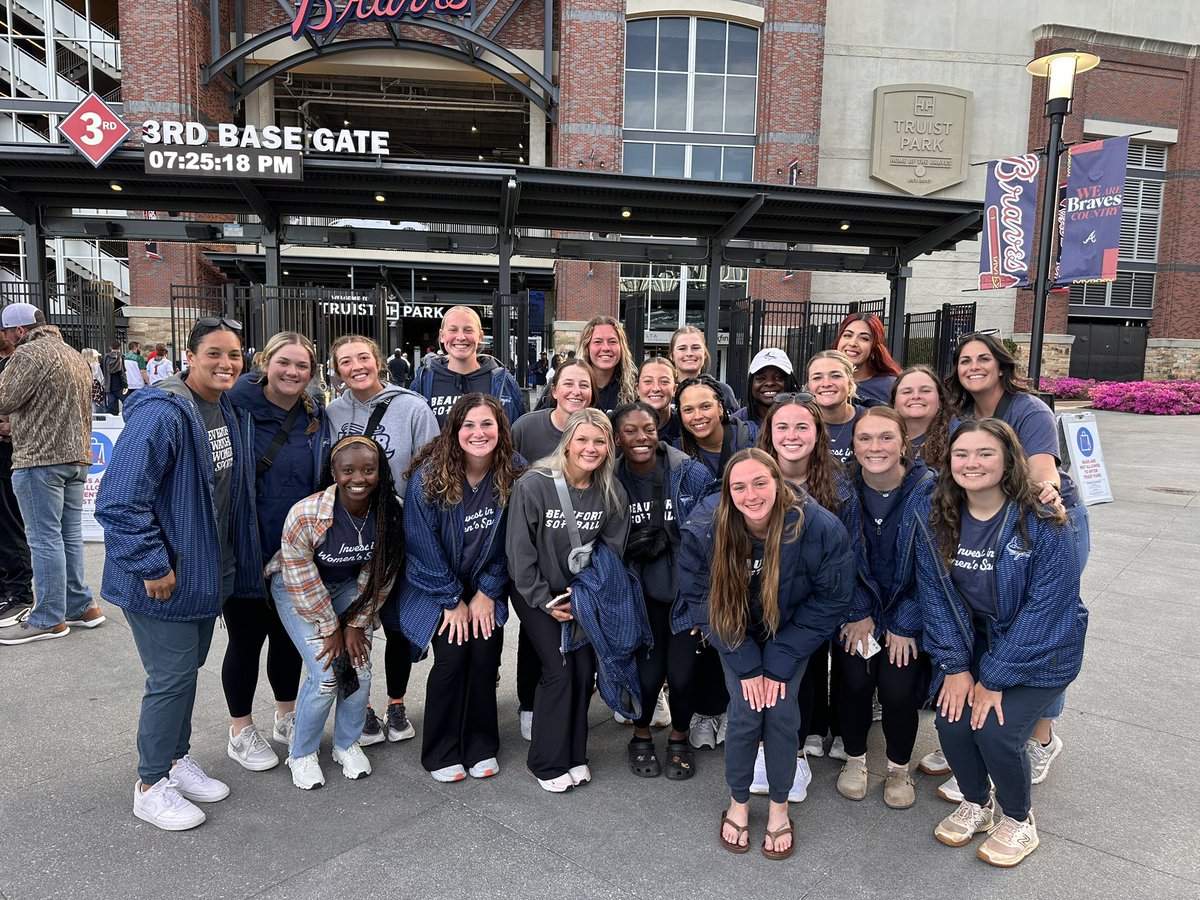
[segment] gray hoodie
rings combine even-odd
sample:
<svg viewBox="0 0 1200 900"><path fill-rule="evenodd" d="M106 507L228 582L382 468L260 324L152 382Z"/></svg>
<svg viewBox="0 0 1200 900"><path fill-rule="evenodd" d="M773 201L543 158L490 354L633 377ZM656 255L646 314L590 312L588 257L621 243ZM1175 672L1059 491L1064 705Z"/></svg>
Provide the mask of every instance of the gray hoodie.
<svg viewBox="0 0 1200 900"><path fill-rule="evenodd" d="M376 395L364 403L357 400L349 389L327 406L326 415L332 443L347 435L363 433L375 407L379 402L390 401L388 406L373 437L385 450L399 496L403 497L407 480L404 474L415 454L440 431L435 416L421 395L388 383Z"/></svg>

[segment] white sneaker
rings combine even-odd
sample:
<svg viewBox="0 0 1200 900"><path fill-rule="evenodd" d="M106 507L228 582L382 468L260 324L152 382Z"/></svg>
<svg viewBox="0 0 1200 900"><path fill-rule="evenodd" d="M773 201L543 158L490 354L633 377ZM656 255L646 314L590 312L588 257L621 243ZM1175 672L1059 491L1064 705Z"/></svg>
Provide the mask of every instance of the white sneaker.
<svg viewBox="0 0 1200 900"><path fill-rule="evenodd" d="M472 778L481 779L491 777L498 774L500 770L497 758L493 757L488 759L480 761L469 768L468 773Z"/></svg>
<svg viewBox="0 0 1200 900"><path fill-rule="evenodd" d="M767 795L769 792L769 784L766 769L764 748L760 745L755 759L753 777L749 790L751 794L760 795Z"/></svg>
<svg viewBox="0 0 1200 900"><path fill-rule="evenodd" d="M533 711L519 710L519 716L520 730L522 738L527 741L531 741L532 737L532 733Z"/></svg>
<svg viewBox="0 0 1200 900"><path fill-rule="evenodd" d="M195 802L216 802L224 799L231 793L228 785L206 774L189 754L178 760L170 771L169 778L174 782L179 793L188 800Z"/></svg>
<svg viewBox="0 0 1200 900"><path fill-rule="evenodd" d="M1036 849L1039 843L1034 817L1031 810L1025 822L1019 822L1007 816L1003 816L990 831L988 837L977 851L977 857L997 867L1011 867L1016 865Z"/></svg>
<svg viewBox="0 0 1200 900"><path fill-rule="evenodd" d="M325 784L325 779L318 760L318 755L314 752L298 758L287 757L286 763L291 770L294 785L303 790L311 790Z"/></svg>
<svg viewBox="0 0 1200 900"><path fill-rule="evenodd" d="M840 760L844 762L848 759L848 755L845 750L843 740L840 736L833 739L828 755L830 758Z"/></svg>
<svg viewBox="0 0 1200 900"><path fill-rule="evenodd" d="M717 745L716 736L716 722L714 717L694 714L690 723L688 742L695 749L715 749Z"/></svg>
<svg viewBox="0 0 1200 900"><path fill-rule="evenodd" d="M823 757L825 754L823 737L815 734L811 734L806 737L803 748L805 756L819 757Z"/></svg>
<svg viewBox="0 0 1200 900"><path fill-rule="evenodd" d="M371 764L358 743L354 742L344 750L340 750L335 746L333 750L333 761L342 765L343 774L346 778L354 780L371 774Z"/></svg>
<svg viewBox="0 0 1200 900"><path fill-rule="evenodd" d="M951 771L948 763L940 748L922 757L918 765L919 770L927 774L938 776L947 774Z"/></svg>
<svg viewBox="0 0 1200 900"><path fill-rule="evenodd" d="M993 803L981 806L963 800L952 814L941 821L935 829L935 836L940 843L955 847L966 846L976 835L993 827Z"/></svg>
<svg viewBox="0 0 1200 900"><path fill-rule="evenodd" d="M623 716L620 711L614 711L614 721L619 724L624 725L633 725L633 720Z"/></svg>
<svg viewBox="0 0 1200 900"><path fill-rule="evenodd" d="M812 779L812 774L807 760L803 757L798 757L793 784L788 797L789 802L794 803L802 802L806 799L808 787Z"/></svg>
<svg viewBox="0 0 1200 900"><path fill-rule="evenodd" d="M569 769L568 773L574 786L578 786L590 782L592 777L589 766L585 765L576 766Z"/></svg>
<svg viewBox="0 0 1200 900"><path fill-rule="evenodd" d="M295 730L295 711L286 714L282 717L276 716L274 720L273 735L273 740L290 746L291 740Z"/></svg>
<svg viewBox="0 0 1200 900"><path fill-rule="evenodd" d="M964 802L964 797L960 789L956 777L952 776L939 786L936 792L938 797L948 802L955 803L960 803Z"/></svg>
<svg viewBox="0 0 1200 900"><path fill-rule="evenodd" d="M452 783L466 779L467 775L466 771L460 763L435 770L430 773L434 780L443 783Z"/></svg>
<svg viewBox="0 0 1200 900"><path fill-rule="evenodd" d="M718 746L723 745L725 742L727 723L727 714L721 714L715 717L715 741Z"/></svg>
<svg viewBox="0 0 1200 900"><path fill-rule="evenodd" d="M169 778L162 778L147 791L142 791L142 783L140 779L135 785L133 807L133 812L136 817L166 831L182 831L197 827L206 820L206 814L182 795L178 790L175 782Z"/></svg>
<svg viewBox="0 0 1200 900"><path fill-rule="evenodd" d="M252 724L245 727L235 736L230 727L227 745L227 755L246 769L252 771L267 771L279 765L279 758L255 726Z"/></svg>
<svg viewBox="0 0 1200 900"><path fill-rule="evenodd" d="M542 779L533 774L531 770L526 765L526 770L538 783L543 790L553 793L563 793L570 790L574 787L574 783L569 772L551 779Z"/></svg>
<svg viewBox="0 0 1200 900"><path fill-rule="evenodd" d="M670 725L672 720L669 708L668 699L664 690L660 690L656 701L654 713L650 723L650 727L659 729L664 728Z"/></svg>
<svg viewBox="0 0 1200 900"><path fill-rule="evenodd" d="M1037 739L1031 737L1027 742L1026 747L1030 762L1031 772L1031 784L1041 784L1048 775L1050 765L1063 748L1063 742L1056 732L1052 732L1050 744L1043 747ZM1036 833L1034 839L1036 847Z"/></svg>

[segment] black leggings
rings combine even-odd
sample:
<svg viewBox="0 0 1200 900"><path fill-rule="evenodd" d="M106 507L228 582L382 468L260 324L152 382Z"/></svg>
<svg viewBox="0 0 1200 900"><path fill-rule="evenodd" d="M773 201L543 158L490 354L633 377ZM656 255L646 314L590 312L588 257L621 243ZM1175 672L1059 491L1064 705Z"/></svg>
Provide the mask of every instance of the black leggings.
<svg viewBox="0 0 1200 900"><path fill-rule="evenodd" d="M516 684L520 711L532 712L535 692L542 673L542 663L525 626L523 624L519 630L516 672Z"/></svg>
<svg viewBox="0 0 1200 900"><path fill-rule="evenodd" d="M641 688L642 716L633 723L639 728L648 728L655 712L658 693L665 679L670 686L669 701L672 729L677 732L687 733L695 707L693 682L696 666L699 637L686 630L678 634L671 633L671 604L647 598L645 603L653 640L653 647L645 653L639 653L637 660Z"/></svg>
<svg viewBox="0 0 1200 900"><path fill-rule="evenodd" d="M726 685L724 672L719 654L711 645L705 644L696 651L697 657L695 665L693 697L695 712L705 716L716 716L726 714L729 703L729 696Z"/></svg>
<svg viewBox="0 0 1200 900"><path fill-rule="evenodd" d="M222 666L222 682L231 718L241 718L251 715L254 696L259 676L259 662L263 643L269 640L267 659L267 674L276 702L294 702L298 696L302 666L302 659L282 624L271 600L264 598L233 598L224 603L223 614L228 636L228 643Z"/></svg>
<svg viewBox="0 0 1200 900"><path fill-rule="evenodd" d="M389 700L397 700L405 698L413 664L411 643L402 631L384 626L383 630L386 638L385 657L386 688Z"/></svg>
<svg viewBox="0 0 1200 900"><path fill-rule="evenodd" d="M431 771L458 764L469 767L495 756L499 748L496 674L500 665L503 629L497 627L489 639L471 637L462 645L449 643L447 632L433 637L434 662L428 676L424 712L421 760L424 768Z"/></svg>
<svg viewBox="0 0 1200 900"><path fill-rule="evenodd" d="M834 647L834 670L839 674L838 718L848 756L862 756L867 750L867 737L872 721L872 697L877 688L883 711L882 723L888 760L899 765L907 764L911 756L918 728L918 685L922 680L921 665L916 659L901 667L889 662L886 648L868 660L847 653L839 647Z"/></svg>
<svg viewBox="0 0 1200 900"><path fill-rule="evenodd" d="M802 705L801 742L811 733L823 738L830 733L834 736L842 736L837 714L840 685L840 674L836 668L830 673L829 660L831 642L826 642L816 649L809 660L804 679L808 686L802 683L801 694L811 696L811 704L807 712Z"/></svg>

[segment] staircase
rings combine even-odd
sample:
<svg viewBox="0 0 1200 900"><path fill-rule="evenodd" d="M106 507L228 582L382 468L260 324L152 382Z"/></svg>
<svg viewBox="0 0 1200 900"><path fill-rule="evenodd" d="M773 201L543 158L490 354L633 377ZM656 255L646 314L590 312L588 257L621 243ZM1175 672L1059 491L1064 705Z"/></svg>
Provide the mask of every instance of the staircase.
<svg viewBox="0 0 1200 900"><path fill-rule="evenodd" d="M110 77L119 80L121 76L120 43L117 37L104 28L89 21L69 6L56 0L7 0L16 15L42 29L46 35L52 34L59 43L69 46L74 52Z"/></svg>
<svg viewBox="0 0 1200 900"><path fill-rule="evenodd" d="M24 95L39 99L48 99L68 101L78 103L86 96L86 92L73 82L61 75L51 75L46 63L21 48L20 42L9 40L12 51L10 70L8 54L0 52L0 72Z"/></svg>
<svg viewBox="0 0 1200 900"><path fill-rule="evenodd" d="M62 260L66 268L88 281L108 281L113 283L116 300L127 303L130 299L129 270L127 261L114 256L99 247L97 243L78 239L62 239L61 243L63 255ZM56 257L58 241L51 241L48 245L49 256Z"/></svg>

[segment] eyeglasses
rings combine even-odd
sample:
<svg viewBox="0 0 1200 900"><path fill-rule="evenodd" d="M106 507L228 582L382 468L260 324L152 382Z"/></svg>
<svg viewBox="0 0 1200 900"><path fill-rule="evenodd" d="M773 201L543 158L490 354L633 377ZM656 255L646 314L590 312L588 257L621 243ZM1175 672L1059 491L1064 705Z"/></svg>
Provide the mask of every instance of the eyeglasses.
<svg viewBox="0 0 1200 900"><path fill-rule="evenodd" d="M197 319L195 327L212 328L217 328L223 326L235 331L241 331L243 327L241 322L232 318L221 316L205 316Z"/></svg>
<svg viewBox="0 0 1200 900"><path fill-rule="evenodd" d="M813 393L806 391L801 392L781 393L776 394L772 404L799 403L805 403L812 402L815 398Z"/></svg>

